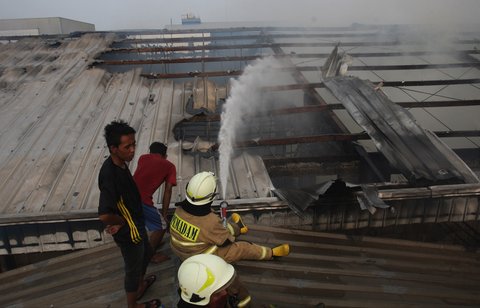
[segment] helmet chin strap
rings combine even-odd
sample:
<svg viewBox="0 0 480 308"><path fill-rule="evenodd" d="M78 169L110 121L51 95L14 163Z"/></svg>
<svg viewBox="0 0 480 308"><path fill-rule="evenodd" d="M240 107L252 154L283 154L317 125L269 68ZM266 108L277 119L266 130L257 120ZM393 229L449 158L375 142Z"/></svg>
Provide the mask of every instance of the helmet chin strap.
<svg viewBox="0 0 480 308"><path fill-rule="evenodd" d="M190 299L190 302L195 303L199 302L205 299L205 297L201 297L198 295L194 293L193 293Z"/></svg>

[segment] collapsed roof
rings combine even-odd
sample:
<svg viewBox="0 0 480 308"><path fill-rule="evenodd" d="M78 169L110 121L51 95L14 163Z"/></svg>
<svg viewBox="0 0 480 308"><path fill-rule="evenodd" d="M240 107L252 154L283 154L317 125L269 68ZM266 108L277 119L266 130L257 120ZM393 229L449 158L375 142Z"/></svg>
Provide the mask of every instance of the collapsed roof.
<svg viewBox="0 0 480 308"><path fill-rule="evenodd" d="M234 28L162 30L116 33L92 33L66 38L27 38L0 46L0 124L1 226L0 253L5 254L76 249L96 246L107 242L96 216L98 193L96 182L99 167L108 154L102 135L102 128L113 119L126 119L137 131L137 154L130 167L133 172L139 155L146 152L151 141L157 140L169 144L169 159L177 165L178 179L171 203L184 199L184 186L194 173L205 170L219 171L216 149L221 107L229 97L232 77L237 77L257 59L271 56L282 60L283 66L275 75L287 75L281 84L273 82L263 89L265 101L273 107L251 117L242 139L238 140L226 193L232 210L257 214L257 223L333 230L417 223L455 221L478 221L479 134L478 129L480 72L475 30L461 30L448 40L432 35L433 43L424 41L416 28L356 26L341 28ZM433 148L425 143L425 135L415 142L430 156L438 157L443 153L440 166L419 168L427 160L415 150L411 153L411 142L399 142L392 137L405 135L396 130L389 132L391 122L379 123L384 115L407 115L399 106L407 108L420 127L432 131L428 139ZM280 199L271 192L294 188L304 192L307 187L341 179L362 188L353 191L351 199L325 198L318 194L310 196L313 202L302 202L297 207L290 198ZM347 51L350 58L333 71L357 78L323 80L322 68L335 47ZM390 114L384 99L374 106L367 105L373 93L392 102ZM368 115L366 126L356 125L358 110ZM356 96L347 103L340 98L346 93ZM437 182L452 174L458 181ZM379 198L389 207L375 207ZM161 200L161 189L155 196L157 205ZM364 88L363 96L351 93ZM371 88L381 84L380 90L373 92ZM398 158L408 150L408 158ZM374 143L382 144L378 152ZM382 151L388 143L390 151ZM418 181L418 174L427 181Z"/></svg>

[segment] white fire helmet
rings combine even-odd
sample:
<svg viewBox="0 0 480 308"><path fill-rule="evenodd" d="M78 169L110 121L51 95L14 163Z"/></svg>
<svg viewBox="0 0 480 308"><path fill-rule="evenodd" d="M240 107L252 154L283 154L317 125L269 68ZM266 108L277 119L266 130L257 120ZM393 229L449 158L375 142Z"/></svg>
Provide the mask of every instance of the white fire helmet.
<svg viewBox="0 0 480 308"><path fill-rule="evenodd" d="M191 204L198 205L203 205L208 203L212 201L216 194L217 187L216 180L214 173L210 172L200 172L193 176L189 182L186 187L186 198Z"/></svg>
<svg viewBox="0 0 480 308"><path fill-rule="evenodd" d="M199 254L188 258L183 262L179 268L178 273L179 286L181 291L181 298L188 303L201 306L207 305L210 301L211 295L222 288L231 280L235 273L234 267L223 260L222 258L215 255L207 254Z"/></svg>

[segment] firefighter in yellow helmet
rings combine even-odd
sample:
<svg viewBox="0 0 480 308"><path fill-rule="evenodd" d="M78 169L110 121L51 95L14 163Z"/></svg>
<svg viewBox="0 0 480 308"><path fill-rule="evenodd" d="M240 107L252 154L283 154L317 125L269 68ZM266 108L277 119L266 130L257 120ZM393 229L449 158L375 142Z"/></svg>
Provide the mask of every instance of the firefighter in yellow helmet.
<svg viewBox="0 0 480 308"><path fill-rule="evenodd" d="M254 260L270 260L274 257L285 256L289 254L289 244L284 244L271 248L244 241L237 241L236 237L249 231L242 221L240 215L234 213L229 219L225 228L220 217L212 211L211 206L213 200L216 195L217 186L214 174L210 172L201 172L192 177L186 188L186 200L176 204L177 207L170 223L171 247L174 253L182 260L197 254L214 254L223 258L226 262L230 263L245 259Z"/></svg>
<svg viewBox="0 0 480 308"><path fill-rule="evenodd" d="M221 258L214 255L204 254L200 254L188 258L183 262L179 268L178 273L180 300L177 306L179 308L198 307L198 306L219 308L228 307L250 307L251 298L247 290L241 283L233 266L227 263Z"/></svg>

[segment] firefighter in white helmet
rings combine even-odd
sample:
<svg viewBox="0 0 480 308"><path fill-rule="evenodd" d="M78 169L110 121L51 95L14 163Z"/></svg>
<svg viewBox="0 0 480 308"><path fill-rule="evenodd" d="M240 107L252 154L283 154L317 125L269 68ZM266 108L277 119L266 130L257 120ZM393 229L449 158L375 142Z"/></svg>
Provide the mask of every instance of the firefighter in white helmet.
<svg viewBox="0 0 480 308"><path fill-rule="evenodd" d="M212 211L211 206L213 200L216 195L217 186L214 174L210 172L201 172L192 177L186 188L186 199L178 204L170 223L171 245L173 251L180 259L184 260L190 256L203 253L217 255L223 258L226 262L231 263L244 259L257 260L270 260L274 257L285 256L289 254L289 244L283 244L273 248L266 247L245 241L237 241L236 237L249 231L242 221L240 215L234 213L229 219L225 228L220 217Z"/></svg>
<svg viewBox="0 0 480 308"><path fill-rule="evenodd" d="M201 306L208 307L250 307L251 298L247 290L241 283L233 266L227 263L221 258L214 255L204 254L200 254L188 258L183 262L179 268L178 273L180 300L177 307L184 308Z"/></svg>

